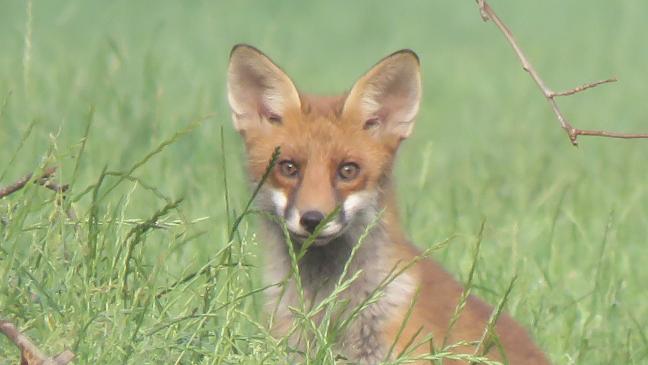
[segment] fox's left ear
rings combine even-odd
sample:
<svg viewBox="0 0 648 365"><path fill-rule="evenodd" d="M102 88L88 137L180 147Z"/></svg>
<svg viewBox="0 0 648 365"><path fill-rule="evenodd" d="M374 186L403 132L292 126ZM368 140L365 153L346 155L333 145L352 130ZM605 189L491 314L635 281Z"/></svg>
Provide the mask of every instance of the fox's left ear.
<svg viewBox="0 0 648 365"><path fill-rule="evenodd" d="M343 117L348 120L358 121L364 129L373 134L396 137L400 139L408 138L413 128L414 119L418 112L421 95L420 66L418 57L412 50L402 50L388 56L379 62L355 83L348 95L344 104Z"/></svg>

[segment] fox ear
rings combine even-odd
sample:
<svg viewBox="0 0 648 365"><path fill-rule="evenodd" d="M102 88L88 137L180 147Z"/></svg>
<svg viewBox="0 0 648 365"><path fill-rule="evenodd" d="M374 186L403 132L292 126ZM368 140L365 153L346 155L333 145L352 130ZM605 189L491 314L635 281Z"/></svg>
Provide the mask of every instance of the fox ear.
<svg viewBox="0 0 648 365"><path fill-rule="evenodd" d="M234 126L239 132L243 132L250 128L262 127L268 123L281 124L284 112L290 108L299 108L301 104L297 90L288 76L266 56L256 48L246 45L236 45L231 52L228 70L227 87L229 104L233 115Z"/></svg>
<svg viewBox="0 0 648 365"><path fill-rule="evenodd" d="M408 138L413 128L414 119L418 111L421 95L420 66L418 56L412 50L401 50L381 60L354 84L346 99L343 110L343 115L346 119L359 121L364 129L375 135L396 137L400 139Z"/></svg>

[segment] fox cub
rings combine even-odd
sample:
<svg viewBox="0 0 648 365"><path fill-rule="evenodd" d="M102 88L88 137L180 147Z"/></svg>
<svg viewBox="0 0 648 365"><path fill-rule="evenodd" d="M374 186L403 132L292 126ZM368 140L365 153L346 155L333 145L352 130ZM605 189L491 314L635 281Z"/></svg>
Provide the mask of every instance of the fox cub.
<svg viewBox="0 0 648 365"><path fill-rule="evenodd" d="M361 235L366 235L348 265L348 276L360 274L338 297L349 309L360 305L383 283L382 294L361 311L336 342L340 353L352 363L371 364L392 360L403 351L420 358L439 347L445 338L456 355L480 353L476 346L484 333L492 308L476 297L469 297L456 323L450 323L463 291L462 285L431 259L417 259L421 252L409 242L399 223L391 173L397 148L412 132L421 97L420 67L417 55L412 50L401 50L382 59L354 84L349 92L335 97L313 96L299 92L289 77L265 55L251 46L237 44L231 52L227 83L228 97L235 127L243 137L247 150L249 174L253 183L259 183L276 148L280 146L280 156L256 198L260 209L285 221L291 243L297 250L316 229L318 234L298 263L304 297L312 308L332 293ZM495 325L498 342L485 356L491 359L514 364L549 364L542 351L536 347L523 328L503 313ZM266 279L272 283L280 282L290 275L291 263L287 238L278 220L267 217L262 219L264 248L267 256ZM279 336L286 335L293 323L292 307L299 307L299 295L294 280L269 293L269 303L275 312L273 333ZM453 360L447 359L443 364L463 364L455 355ZM390 281L384 280L400 268L402 272ZM337 214L331 219L324 218L337 210ZM299 347L298 338L293 345Z"/></svg>

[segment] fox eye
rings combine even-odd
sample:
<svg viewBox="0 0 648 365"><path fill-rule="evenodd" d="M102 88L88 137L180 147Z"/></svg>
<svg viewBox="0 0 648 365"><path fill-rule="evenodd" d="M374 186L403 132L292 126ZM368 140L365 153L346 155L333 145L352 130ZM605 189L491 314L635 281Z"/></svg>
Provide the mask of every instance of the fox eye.
<svg viewBox="0 0 648 365"><path fill-rule="evenodd" d="M299 168L297 164L293 161L289 160L284 160L279 163L279 166L280 172L283 176L288 177L295 177L297 176L299 172Z"/></svg>
<svg viewBox="0 0 648 365"><path fill-rule="evenodd" d="M340 179L348 181L356 178L359 172L359 167L356 163L352 162L348 162L340 165L338 169L338 175Z"/></svg>

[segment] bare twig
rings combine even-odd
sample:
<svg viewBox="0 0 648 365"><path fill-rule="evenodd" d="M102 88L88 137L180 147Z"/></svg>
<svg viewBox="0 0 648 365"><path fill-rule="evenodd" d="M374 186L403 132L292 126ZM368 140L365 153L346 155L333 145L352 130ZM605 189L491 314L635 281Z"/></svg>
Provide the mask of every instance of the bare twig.
<svg viewBox="0 0 648 365"><path fill-rule="evenodd" d="M71 362L75 356L71 351L67 350L53 358L49 357L42 353L38 347L26 336L19 331L13 324L5 320L0 320L0 332L9 338L21 351L21 365L65 365Z"/></svg>
<svg viewBox="0 0 648 365"><path fill-rule="evenodd" d="M515 38L510 30L494 11L490 5L484 0L475 0L479 8L482 19L485 21L491 20L503 34L513 49L522 65L523 69L527 72L539 88L550 105L560 124L567 134L571 142L574 146L578 145L578 136L592 136L629 139L636 138L648 138L648 133L640 134L634 134L622 133L600 130L583 130L573 127L561 111L556 100L557 97L573 95L598 86L604 84L617 81L615 78L590 83L562 92L554 92L548 87L533 66L518 44Z"/></svg>
<svg viewBox="0 0 648 365"><path fill-rule="evenodd" d="M56 183L51 180L56 171L56 167L49 167L44 170L41 176L34 180L34 183L38 184L55 192L59 193L63 193L68 190L69 186L67 184L61 185ZM14 183L6 187L0 189L0 198L3 198L16 192L23 188L32 178L33 174L30 173L25 175Z"/></svg>
<svg viewBox="0 0 648 365"><path fill-rule="evenodd" d="M556 96L567 96L582 92L583 91L593 88L602 84L615 82L618 81L616 78L608 78L610 79L602 80L582 85L578 87L568 90L560 92L555 92L551 95Z"/></svg>

